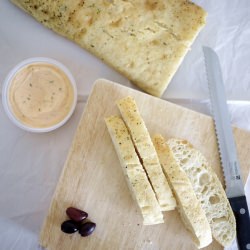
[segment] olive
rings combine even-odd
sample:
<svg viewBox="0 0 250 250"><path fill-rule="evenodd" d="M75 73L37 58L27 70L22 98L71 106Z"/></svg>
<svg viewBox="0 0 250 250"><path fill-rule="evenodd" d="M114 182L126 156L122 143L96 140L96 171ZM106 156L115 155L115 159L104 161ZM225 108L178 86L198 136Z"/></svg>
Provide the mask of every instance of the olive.
<svg viewBox="0 0 250 250"><path fill-rule="evenodd" d="M76 222L80 222L87 218L88 216L89 215L85 212L79 209L73 207L69 207L68 209L67 207L66 213L70 219L74 220Z"/></svg>
<svg viewBox="0 0 250 250"><path fill-rule="evenodd" d="M61 229L64 233L71 234L77 232L79 230L79 226L75 221L71 220L66 220L68 221L64 221L61 225Z"/></svg>
<svg viewBox="0 0 250 250"><path fill-rule="evenodd" d="M79 232L81 235L81 236L85 237L90 235L91 234L92 234L96 227L96 224L92 222L87 222L83 224L80 227Z"/></svg>

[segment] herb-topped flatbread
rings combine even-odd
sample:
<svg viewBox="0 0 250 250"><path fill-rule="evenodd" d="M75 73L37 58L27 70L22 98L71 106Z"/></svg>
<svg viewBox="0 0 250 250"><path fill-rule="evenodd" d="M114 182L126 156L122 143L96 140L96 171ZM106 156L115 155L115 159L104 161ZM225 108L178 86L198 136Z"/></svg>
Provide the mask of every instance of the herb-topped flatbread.
<svg viewBox="0 0 250 250"><path fill-rule="evenodd" d="M39 0L11 0L17 5L29 13L40 22L56 32L72 40L98 57L124 75L134 83L145 91L156 96L161 96L177 69L198 33L205 23L206 12L198 6L188 1L180 0L135 0L131 1L119 0L99 0L95 1L87 0L59 0L55 1Z"/></svg>

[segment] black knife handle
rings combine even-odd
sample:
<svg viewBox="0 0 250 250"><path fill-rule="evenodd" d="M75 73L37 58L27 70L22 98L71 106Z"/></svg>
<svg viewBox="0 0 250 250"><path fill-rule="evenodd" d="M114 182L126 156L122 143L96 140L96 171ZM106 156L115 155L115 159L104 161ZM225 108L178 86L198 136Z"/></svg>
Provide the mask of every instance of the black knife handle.
<svg viewBox="0 0 250 250"><path fill-rule="evenodd" d="M246 198L245 196L241 196L239 197L229 198L230 203L236 219L236 224L237 238L239 250L249 250L250 248L250 217L248 208Z"/></svg>

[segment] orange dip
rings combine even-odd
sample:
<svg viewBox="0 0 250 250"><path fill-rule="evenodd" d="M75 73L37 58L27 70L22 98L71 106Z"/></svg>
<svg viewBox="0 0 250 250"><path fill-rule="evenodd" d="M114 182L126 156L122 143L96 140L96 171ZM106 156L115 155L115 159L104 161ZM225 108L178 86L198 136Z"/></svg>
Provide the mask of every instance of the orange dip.
<svg viewBox="0 0 250 250"><path fill-rule="evenodd" d="M73 104L74 98L74 90L67 76L62 70L55 66L47 63L33 63L19 70L12 79L9 90L9 102L11 110L17 119L24 124L34 128L43 128L52 126L63 120L69 113Z"/></svg>

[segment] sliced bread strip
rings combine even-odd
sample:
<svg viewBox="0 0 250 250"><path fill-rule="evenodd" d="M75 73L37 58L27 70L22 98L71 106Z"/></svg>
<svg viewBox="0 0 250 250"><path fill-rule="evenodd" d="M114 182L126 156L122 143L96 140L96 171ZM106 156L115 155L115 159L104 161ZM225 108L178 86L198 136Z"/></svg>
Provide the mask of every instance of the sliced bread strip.
<svg viewBox="0 0 250 250"><path fill-rule="evenodd" d="M194 242L198 248L206 247L208 245L212 242L212 238L211 229L204 210L202 209L201 204L198 200L195 194L194 190L190 181L187 175L183 169L177 163L169 147L165 142L165 139L160 135L155 135L153 139L154 145L156 149L161 165L175 196L177 203L177 209L186 227L191 233L192 238Z"/></svg>
<svg viewBox="0 0 250 250"><path fill-rule="evenodd" d="M142 164L146 171L159 203L162 211L173 210L176 206L176 202L168 183L166 178L163 172L155 149L150 137L149 133L141 116L137 107L135 100L131 97L127 97L122 99L117 102L118 107L127 126L131 135L134 145L142 162Z"/></svg>
<svg viewBox="0 0 250 250"><path fill-rule="evenodd" d="M188 142L184 140L178 139L171 139L167 141L167 143L171 150L176 161L181 168L185 171L189 178L194 188L197 197L201 203L202 207L205 211L212 230L212 234L215 239L223 246L229 246L235 238L236 234L236 229L235 218L232 210L227 198L224 190L217 176L209 164L205 157Z"/></svg>
<svg viewBox="0 0 250 250"><path fill-rule="evenodd" d="M105 119L106 124L111 137L118 156L125 176L129 187L133 196L137 203L141 211L144 220L143 225L149 225L163 223L163 216L159 205L156 198L153 190L149 182L146 174L143 168L137 155L132 141L128 130L122 119L118 116L112 116Z"/></svg>

